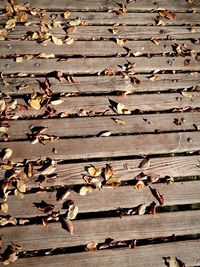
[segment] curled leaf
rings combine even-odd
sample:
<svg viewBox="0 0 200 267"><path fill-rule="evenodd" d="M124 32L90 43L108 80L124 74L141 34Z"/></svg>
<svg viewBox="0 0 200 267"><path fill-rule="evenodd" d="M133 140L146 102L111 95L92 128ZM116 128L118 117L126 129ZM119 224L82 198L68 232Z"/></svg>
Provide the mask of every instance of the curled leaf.
<svg viewBox="0 0 200 267"><path fill-rule="evenodd" d="M111 165L112 164L106 164L106 166L104 169L103 167L102 174L106 181L108 181L113 175L113 169Z"/></svg>
<svg viewBox="0 0 200 267"><path fill-rule="evenodd" d="M7 148L3 149L1 153L3 160L5 160L9 159L12 155L12 153L13 153L11 148Z"/></svg>
<svg viewBox="0 0 200 267"><path fill-rule="evenodd" d="M101 171L102 171L100 167L96 166L89 166L91 167L86 167L86 170L90 175L95 177L101 175Z"/></svg>
<svg viewBox="0 0 200 267"><path fill-rule="evenodd" d="M81 188L79 192L80 195L83 196L90 194L93 190L93 188L89 186L85 186L81 187Z"/></svg>

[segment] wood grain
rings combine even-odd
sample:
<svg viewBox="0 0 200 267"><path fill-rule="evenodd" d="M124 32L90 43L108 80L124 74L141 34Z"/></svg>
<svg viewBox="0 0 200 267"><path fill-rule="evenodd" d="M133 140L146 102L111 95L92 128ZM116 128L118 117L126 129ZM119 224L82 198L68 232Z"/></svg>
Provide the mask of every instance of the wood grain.
<svg viewBox="0 0 200 267"><path fill-rule="evenodd" d="M94 0L86 0L80 3L75 0L70 0L63 2L63 0L59 0L55 3L56 2L50 2L47 0L41 2L40 0L30 0L29 2L31 5L33 7L45 9L58 11L59 10L68 10L91 11L108 11L108 9L116 8L120 9L118 3L114 1ZM194 3L190 4L186 1L180 3L179 1L174 2L173 0L163 1L159 0L155 2L154 0L142 0L140 1L134 1L128 4L128 10L133 12L157 10L159 8L168 9L179 12L184 12L190 10L200 11L200 4L197 0ZM6 2L1 2L0 7L2 10L5 6ZM20 4L26 3L26 0L20 0ZM125 0L120 1L126 4Z"/></svg>
<svg viewBox="0 0 200 267"><path fill-rule="evenodd" d="M112 68L113 70L118 72L123 70L122 66L126 65L128 62L135 63L135 72L144 72L148 73L156 69L161 70L199 71L199 62L193 58L172 57L155 57L149 58L145 57L127 58L102 58L69 58L64 61L59 61L55 59L41 59L25 60L19 64L12 59L1 59L0 71L5 74L16 73L38 74L42 74L50 72L59 71L70 74L95 74L99 72L103 72L106 68ZM184 64L185 59L190 59L189 64Z"/></svg>
<svg viewBox="0 0 200 267"><path fill-rule="evenodd" d="M42 11L43 16L48 23L52 22L52 17L57 15L56 19L60 21L62 24L67 22L78 17L86 21L88 25L108 25L112 26L116 23L130 25L146 25L151 26L156 25L156 21L160 20L157 12L145 13L146 12L138 13L132 12L124 13L122 17L113 12L112 13L104 12L80 12L82 11L76 12L71 11L71 15L68 20L64 19L63 15L64 11L62 12L46 12ZM173 25L177 26L190 25L200 25L199 18L199 13L190 12L192 13L176 13L176 20L170 20L162 18L164 25L168 26ZM28 21L35 24L40 22L41 18L29 16ZM7 22L7 17L1 17L0 24Z"/></svg>
<svg viewBox="0 0 200 267"><path fill-rule="evenodd" d="M21 139L28 139L27 135L31 133L31 127L46 127L48 128L46 132L50 135L54 135L58 137L70 137L77 136L81 137L88 136L96 136L100 133L105 131L109 131L113 134L125 134L148 133L154 133L156 130L161 132L174 131L180 131L195 130L195 124L197 128L200 123L200 113L196 113L171 113L161 114L139 115L132 115L128 116L124 115L120 116L89 117L67 118L54 119L36 120L11 120L9 123L10 127L8 132L12 140L13 141ZM123 126L118 125L115 121L115 119L119 119L124 121L125 125ZM174 123L184 121L180 126ZM2 136L0 136L0 140L2 140Z"/></svg>
<svg viewBox="0 0 200 267"><path fill-rule="evenodd" d="M124 48L118 45L113 41L76 41L71 45L67 46L67 45L58 46L52 43L52 42L46 46L43 45L34 41L17 41L14 40L10 41L1 41L0 46L1 55L6 56L4 55L23 54L32 54L36 55L41 53L58 55L61 56L73 56L77 55L88 56L115 56L116 54L124 56L127 54L127 49ZM130 41L128 44L128 48L131 49L132 53L140 52L140 55L148 54L175 53L175 44L180 46L184 43L188 48L200 53L200 46L194 44L190 41L170 41L161 41L159 45L155 45L152 41Z"/></svg>
<svg viewBox="0 0 200 267"><path fill-rule="evenodd" d="M147 266L149 267L160 266L164 266L164 262L163 257L176 257L184 262L185 262L186 266L191 267L196 266L199 260L200 240L192 240L194 241L172 242L174 243L158 244L138 247L133 251L130 249L101 250L101 251L70 254L51 256L39 257L35 257L23 259L19 259L15 264L16 267L36 266L41 267L47 265L50 267L54 267L55 265L59 267L65 266L69 267L74 266L81 267L84 265L89 267L98 266L96 267L107 266L117 266L131 267L133 263L135 267Z"/></svg>
<svg viewBox="0 0 200 267"><path fill-rule="evenodd" d="M28 159L34 159L50 157L56 159L63 159L67 160L76 159L85 159L107 157L129 156L141 154L150 154L175 153L188 151L199 150L200 146L199 140L200 132L188 132L183 133L178 133L160 134L156 136L153 134L143 135L125 136L103 137L68 139L62 139L58 140L54 143L48 143L45 145L39 144L32 145L29 141L9 142L1 143L1 149L10 147L13 151L12 160L17 161ZM57 154L53 153L53 148L57 149Z"/></svg>
<svg viewBox="0 0 200 267"><path fill-rule="evenodd" d="M200 73L188 73L180 74L182 73L170 74L162 74L158 73L160 74L156 74L157 78L153 83L149 78L148 79L149 75L138 74L133 76L137 78L141 81L139 85L135 85L129 80L123 80L121 76L78 76L74 77L76 83L71 84L65 80L60 81L57 79L49 77L49 81L51 85L51 90L55 93L64 93L68 92L70 93L74 92L79 93L115 93L120 91L129 90L132 92L140 93L141 92L170 91L176 91L177 89L194 88L198 85L200 86ZM24 94L32 93L33 90L36 91L39 89L39 82L37 81L43 82L45 78L34 78L18 77L16 78L6 78L6 81L11 85L7 86L4 86L2 81L0 81L0 91L1 91L10 95L17 94L17 95ZM28 86L22 90L19 90L19 86L23 84Z"/></svg>
<svg viewBox="0 0 200 267"><path fill-rule="evenodd" d="M92 241L97 243L104 242L106 238L111 238L117 240L125 240L164 237L174 234L179 235L186 235L199 233L200 229L199 218L200 214L200 210L191 211L163 213L158 214L155 216L150 215L136 216L127 216L120 218L116 217L99 219L77 220L73 221L74 229L74 234L70 235L67 231L62 228L60 223L51 223L47 229L40 225L14 226L9 228L5 227L1 228L1 233L4 237L4 242L7 244L13 242L21 245L24 250L44 249L62 247L84 245Z"/></svg>
<svg viewBox="0 0 200 267"><path fill-rule="evenodd" d="M148 205L153 201L157 202L148 188L146 188L141 191L136 191L133 187L129 186L121 186L115 189L111 188L104 188L100 191L96 191L86 196L80 196L79 194L72 191L68 198L69 199L73 200L79 209L79 213L92 212L108 211L117 209L118 207L123 208L130 208L135 207L144 203ZM12 216L18 217L22 217L26 218L44 215L44 213L40 211L35 207L34 203L38 203L42 201L55 205L55 210L59 210L63 213L67 211L62 208L62 203L56 201L56 190L53 192L40 192L32 194L26 194L24 199L19 199L15 196L11 195L8 198L9 211L8 214ZM200 203L200 196L199 191L200 181L191 181L186 182L176 182L169 186L165 184L155 184L151 187L158 189L160 193L164 196L165 201L164 205L182 205L189 204Z"/></svg>
<svg viewBox="0 0 200 267"><path fill-rule="evenodd" d="M55 115L59 115L62 114L66 117L72 115L78 116L77 115L78 110L82 109L91 116L96 115L117 115L115 111L111 108L110 101L113 101L117 103L122 103L129 110L133 113L139 110L142 112L147 111L168 111L174 109L187 109L188 106L194 108L199 107L200 99L200 92L192 92L193 97L191 98L185 97L178 93L168 93L166 98L166 94L148 94L130 95L126 97L120 96L113 96L109 98L106 96L94 96L72 97L65 97L63 103L54 107L56 111ZM20 107L14 110L16 115L22 118L28 118L40 116L44 115L47 109L44 107L39 110L36 110L30 107L28 110L21 110ZM27 101L21 98L18 99L18 104L27 106ZM26 99L30 98L28 95Z"/></svg>
<svg viewBox="0 0 200 267"><path fill-rule="evenodd" d="M140 26L119 26L119 34L115 35L112 33L113 27L111 26L91 26L77 26L76 32L69 34L76 40L94 40L105 39L126 38L129 40L148 40L152 38L157 39L173 39L182 40L199 38L200 27L196 26L194 31L191 32L191 28L187 26L181 26L183 27L175 26L144 26L146 27ZM22 39L25 37L32 36L33 32L41 31L39 25L31 26L23 26L17 25L14 30L9 32L7 36L8 39ZM58 38L65 38L67 35L66 26L57 28L53 28L50 33ZM125 46L129 46L129 42L127 42ZM0 29L4 28L1 25Z"/></svg>

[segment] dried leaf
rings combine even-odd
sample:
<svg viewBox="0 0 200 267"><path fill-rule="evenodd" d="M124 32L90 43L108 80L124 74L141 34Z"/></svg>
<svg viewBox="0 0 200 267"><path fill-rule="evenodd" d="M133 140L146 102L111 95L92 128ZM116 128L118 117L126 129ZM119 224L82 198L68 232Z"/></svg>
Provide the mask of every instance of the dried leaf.
<svg viewBox="0 0 200 267"><path fill-rule="evenodd" d="M140 163L138 167L139 168L148 169L150 166L150 159L147 157L143 159Z"/></svg>
<svg viewBox="0 0 200 267"><path fill-rule="evenodd" d="M36 203L36 201L34 204L38 209L39 210L45 213L48 213L53 211L54 207L54 206L53 204L49 204L42 200L40 203Z"/></svg>
<svg viewBox="0 0 200 267"><path fill-rule="evenodd" d="M42 175L50 175L55 172L56 168L56 166L54 165L50 165L43 170L41 172Z"/></svg>
<svg viewBox="0 0 200 267"><path fill-rule="evenodd" d="M60 39L54 36L51 37L54 44L58 45L62 45L63 43L64 42Z"/></svg>
<svg viewBox="0 0 200 267"><path fill-rule="evenodd" d="M123 46L129 41L126 39L122 39L116 38L116 43L121 46Z"/></svg>
<svg viewBox="0 0 200 267"><path fill-rule="evenodd" d="M72 235L73 235L74 229L72 221L68 219L67 219L63 221L65 222L64 223L67 231Z"/></svg>
<svg viewBox="0 0 200 267"><path fill-rule="evenodd" d="M75 219L77 215L79 210L77 206L73 204L74 205L70 205L69 210L67 216L68 219L70 220L74 220Z"/></svg>
<svg viewBox="0 0 200 267"><path fill-rule="evenodd" d="M145 186L144 182L141 180L137 181L137 182L134 186L135 189L138 190L142 190Z"/></svg>
<svg viewBox="0 0 200 267"><path fill-rule="evenodd" d="M83 196L90 194L93 190L93 188L89 186L82 186L79 192L80 195Z"/></svg>
<svg viewBox="0 0 200 267"><path fill-rule="evenodd" d="M176 14L173 12L169 10L162 10L164 11L159 11L159 15L162 17L164 17L170 20L174 20L176 18Z"/></svg>
<svg viewBox="0 0 200 267"><path fill-rule="evenodd" d="M163 205L164 203L164 199L163 195L161 195L159 191L155 188L151 188L150 186L150 189L153 195L158 201L160 205Z"/></svg>
<svg viewBox="0 0 200 267"><path fill-rule="evenodd" d="M1 153L3 161L4 160L5 160L9 159L12 155L12 153L13 153L11 148L6 148L4 149L3 149Z"/></svg>
<svg viewBox="0 0 200 267"><path fill-rule="evenodd" d="M17 186L16 186L18 191L22 193L25 193L26 191L26 186L23 180L18 180L17 182Z"/></svg>
<svg viewBox="0 0 200 267"><path fill-rule="evenodd" d="M0 217L0 226L4 226L8 224L16 225L17 223L17 222L16 218L12 217Z"/></svg>
<svg viewBox="0 0 200 267"><path fill-rule="evenodd" d="M112 118L118 125L125 126L126 124L126 122L124 120L116 118Z"/></svg>
<svg viewBox="0 0 200 267"><path fill-rule="evenodd" d="M71 190L70 189L66 189L61 195L58 200L61 202L62 202L67 199L71 192Z"/></svg>
<svg viewBox="0 0 200 267"><path fill-rule="evenodd" d="M101 137L107 137L111 135L112 133L109 131L103 131L99 133L98 136Z"/></svg>
<svg viewBox="0 0 200 267"><path fill-rule="evenodd" d="M69 25L72 26L77 26L81 24L81 20L79 17L78 19L72 20L69 22Z"/></svg>
<svg viewBox="0 0 200 267"><path fill-rule="evenodd" d="M71 37L69 37L63 41L68 45L71 45L74 41L75 40Z"/></svg>
<svg viewBox="0 0 200 267"><path fill-rule="evenodd" d="M0 100L0 111L4 111L6 108L6 104L4 100Z"/></svg>
<svg viewBox="0 0 200 267"><path fill-rule="evenodd" d="M119 33L120 31L119 27L115 27L112 29L112 33L115 35Z"/></svg>
<svg viewBox="0 0 200 267"><path fill-rule="evenodd" d="M3 260L3 264L6 265L8 265L15 262L18 258L18 253L22 251L22 250L21 246L17 245L13 243L11 245L7 246L7 247L2 256Z"/></svg>
<svg viewBox="0 0 200 267"><path fill-rule="evenodd" d="M184 97L188 98L192 98L193 97L193 93L191 92L186 91L182 91L182 93L181 93Z"/></svg>
<svg viewBox="0 0 200 267"><path fill-rule="evenodd" d="M36 98L34 99L29 99L28 102L31 107L36 110L42 109L41 108L41 99L40 98Z"/></svg>
<svg viewBox="0 0 200 267"><path fill-rule="evenodd" d="M108 181L113 175L113 166L112 168L111 164L106 164L106 167L102 169L102 174L105 180Z"/></svg>
<svg viewBox="0 0 200 267"><path fill-rule="evenodd" d="M97 249L97 247L98 243L92 242L91 242L87 244L85 250L89 252L94 251L98 250Z"/></svg>
<svg viewBox="0 0 200 267"><path fill-rule="evenodd" d="M163 258L165 261L165 265L169 267L186 267L185 263L178 259L179 258L169 257L165 257Z"/></svg>
<svg viewBox="0 0 200 267"><path fill-rule="evenodd" d="M100 180L96 178L92 178L90 181L90 184L94 186L95 188L100 189L102 188L102 184Z"/></svg>
<svg viewBox="0 0 200 267"><path fill-rule="evenodd" d="M6 22L5 29L10 29L15 27L16 25L16 19L10 19Z"/></svg>
<svg viewBox="0 0 200 267"><path fill-rule="evenodd" d="M71 16L71 12L69 11L65 11L64 14L64 18L67 19Z"/></svg>
<svg viewBox="0 0 200 267"><path fill-rule="evenodd" d="M117 177L112 177L107 180L105 185L108 187L116 187L120 185L121 183L121 179Z"/></svg>
<svg viewBox="0 0 200 267"><path fill-rule="evenodd" d="M97 177L95 176L100 176L101 175L101 171L102 171L100 167L96 166L93 166L93 165L89 167L86 167L87 172L92 176Z"/></svg>
<svg viewBox="0 0 200 267"><path fill-rule="evenodd" d="M168 177L166 180L166 184L168 185L172 185L170 184L174 183L174 178L172 177Z"/></svg>
<svg viewBox="0 0 200 267"><path fill-rule="evenodd" d="M148 207L144 204L141 204L138 208L137 213L138 211L138 215L144 215L146 211L146 207Z"/></svg>

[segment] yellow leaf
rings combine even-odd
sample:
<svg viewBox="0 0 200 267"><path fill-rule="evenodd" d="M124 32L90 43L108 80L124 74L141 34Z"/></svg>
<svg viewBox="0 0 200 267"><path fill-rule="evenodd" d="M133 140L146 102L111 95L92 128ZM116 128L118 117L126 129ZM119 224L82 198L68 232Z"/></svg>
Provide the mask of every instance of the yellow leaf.
<svg viewBox="0 0 200 267"><path fill-rule="evenodd" d="M65 39L65 43L68 45L71 45L74 41L75 40L71 37L67 37L69 38Z"/></svg>
<svg viewBox="0 0 200 267"><path fill-rule="evenodd" d="M81 22L80 18L73 20L69 22L69 25L72 26L77 26L81 24Z"/></svg>
<svg viewBox="0 0 200 267"><path fill-rule="evenodd" d="M101 175L101 168L97 166L91 166L87 168L86 167L87 172L92 176L96 176L94 177L99 176Z"/></svg>
<svg viewBox="0 0 200 267"><path fill-rule="evenodd" d="M17 183L17 190L22 193L25 193L26 191L26 186L23 180L18 180Z"/></svg>
<svg viewBox="0 0 200 267"><path fill-rule="evenodd" d="M71 12L70 11L66 11L65 13L64 11L64 18L67 19L71 16Z"/></svg>
<svg viewBox="0 0 200 267"><path fill-rule="evenodd" d="M26 22L28 20L28 16L27 13L23 13L25 14L21 14L19 17L19 21L22 22Z"/></svg>
<svg viewBox="0 0 200 267"><path fill-rule="evenodd" d="M41 100L38 98L34 99L29 99L28 102L31 107L36 110L39 110L41 107L41 103L40 105Z"/></svg>
<svg viewBox="0 0 200 267"><path fill-rule="evenodd" d="M90 194L93 190L93 188L89 186L85 186L81 187L81 188L79 192L80 195L83 196Z"/></svg>
<svg viewBox="0 0 200 267"><path fill-rule="evenodd" d="M112 187L116 187L120 185L121 183L121 179L117 177L111 177L111 178L107 180L106 185L107 186Z"/></svg>
<svg viewBox="0 0 200 267"><path fill-rule="evenodd" d="M14 60L18 63L24 62L23 61L23 57L16 57L16 60Z"/></svg>
<svg viewBox="0 0 200 267"><path fill-rule="evenodd" d="M58 45L62 45L63 43L63 41L62 40L57 38L58 37L52 36L52 40L54 44Z"/></svg>
<svg viewBox="0 0 200 267"><path fill-rule="evenodd" d="M74 205L70 205L69 210L67 216L68 219L70 220L74 220L75 219L77 215L79 210L77 206Z"/></svg>
<svg viewBox="0 0 200 267"><path fill-rule="evenodd" d="M184 91L182 91L182 95L185 97L190 98L194 97L193 96L192 92Z"/></svg>
<svg viewBox="0 0 200 267"><path fill-rule="evenodd" d="M15 27L16 25L16 19L10 19L6 22L5 29L10 29Z"/></svg>
<svg viewBox="0 0 200 267"><path fill-rule="evenodd" d="M35 40L37 40L39 37L38 33L36 32L35 31L32 35L32 39Z"/></svg>
<svg viewBox="0 0 200 267"><path fill-rule="evenodd" d="M127 42L129 40L125 39L122 39L116 38L116 43L121 46L124 46Z"/></svg>

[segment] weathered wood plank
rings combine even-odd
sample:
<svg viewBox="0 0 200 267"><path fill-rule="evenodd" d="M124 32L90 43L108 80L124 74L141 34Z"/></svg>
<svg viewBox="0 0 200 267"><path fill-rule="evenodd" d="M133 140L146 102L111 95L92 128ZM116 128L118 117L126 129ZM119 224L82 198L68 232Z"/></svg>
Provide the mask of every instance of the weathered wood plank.
<svg viewBox="0 0 200 267"><path fill-rule="evenodd" d="M104 242L106 238L112 238L116 240L125 240L149 238L162 237L169 236L173 234L180 235L194 234L199 233L200 229L199 219L200 215L200 211L198 210L192 211L159 213L155 216L150 215L136 216L130 216L119 218L118 217L97 219L79 220L73 222L74 228L74 233L72 236L62 228L60 223L51 223L46 230L42 225L29 225L20 227L14 226L9 228L5 227L1 229L1 234L4 236L3 239L5 243L9 243L13 242L21 245L24 250L28 250L63 247L68 246L83 245L92 241L97 243Z"/></svg>
<svg viewBox="0 0 200 267"><path fill-rule="evenodd" d="M152 133L154 133L156 129L162 132L171 131L180 131L195 130L195 124L197 128L200 124L200 113L168 113L164 114L138 115L123 116L105 117L92 117L72 118L36 120L23 120L17 121L14 120L9 122L10 127L8 132L12 140L27 139L27 134L31 133L30 127L48 127L47 133L59 137L86 136L98 135L101 132L109 130L112 134ZM125 126L119 126L112 118L116 118L124 120ZM184 120L180 126L175 123L175 120L179 121ZM0 135L0 141L2 138ZM147 123L149 121L152 123Z"/></svg>
<svg viewBox="0 0 200 267"><path fill-rule="evenodd" d="M134 265L136 267L146 266L150 267L159 266L164 266L164 261L163 257L176 257L181 260L189 267L197 266L199 264L199 260L200 240L194 240L192 241L186 241L152 245L138 247L133 251L129 249L111 250L103 250L90 253L80 253L39 257L35 257L23 259L18 259L14 266L18 267L35 266L42 267L45 265L52 267L56 266L60 267L64 266L69 267L73 266L80 267L84 266L91 267L95 266L99 267L104 266L119 266L130 267Z"/></svg>
<svg viewBox="0 0 200 267"><path fill-rule="evenodd" d="M12 160L17 161L27 159L34 159L50 157L55 159L83 159L107 157L111 157L128 156L142 154L146 154L175 153L188 151L199 150L200 146L199 140L200 132L186 132L182 133L161 134L157 135L155 139L155 134L142 135L109 137L105 138L100 137L88 138L66 139L58 140L54 143L48 143L45 145L37 144L33 145L27 141L11 142L1 143L1 149L9 147L13 150ZM53 148L57 149L57 154L52 153Z"/></svg>
<svg viewBox="0 0 200 267"><path fill-rule="evenodd" d="M123 208L128 208L135 207L144 203L148 206L154 199L148 187L139 192L130 186L122 186L115 189L105 188L100 191L95 191L89 195L83 197L73 191L68 198L73 200L78 207L80 213L91 212L107 211L117 209L118 207ZM43 200L48 203L55 205L55 210L59 210L64 213L67 210L61 209L62 204L56 201L56 192L52 193L42 192L31 194L26 194L24 199L19 199L15 196L9 196L8 199L9 210L8 214L12 216L19 217L31 217L43 215L44 213L39 211L34 204L42 201ZM165 205L180 205L189 204L200 203L200 196L199 191L200 181L176 182L172 186L168 186L165 184L157 184L152 187L158 189L161 194L164 195Z"/></svg>
<svg viewBox="0 0 200 267"><path fill-rule="evenodd" d="M190 59L188 57L184 58L180 57L155 57L149 58L145 57L125 58L115 58L69 58L64 61L59 61L55 59L41 59L25 60L21 63L17 63L12 59L1 59L0 71L6 74L23 72L29 74L43 74L48 72L59 71L70 74L95 74L99 72L103 72L106 68L111 68L115 71L121 71L123 70L121 66L127 65L128 62L135 63L135 68L134 68L136 72L150 72L156 69L163 70L171 70L194 71L199 71L199 61L191 57L189 63L185 64L184 63L186 59Z"/></svg>
<svg viewBox="0 0 200 267"><path fill-rule="evenodd" d="M65 23L69 21L78 17L86 21L88 25L109 25L111 26L117 23L121 24L132 25L146 25L151 26L156 25L156 21L159 21L159 16L157 12L153 13L143 13L145 12L139 13L124 13L123 16L119 16L113 12L112 13L104 12L71 12L71 15L68 20L64 19L63 14L64 10L63 12L43 12L43 17L48 23L52 22L52 17L54 17L62 23ZM200 25L199 18L199 13L176 13L176 20L169 20L162 17L163 24L167 26L174 25L174 26L181 25L179 26L186 25ZM41 18L33 17L34 16L29 16L28 20L30 24L31 23L39 23L41 20ZM0 24L7 22L8 17L1 17Z"/></svg>
<svg viewBox="0 0 200 267"><path fill-rule="evenodd" d="M65 80L60 81L57 79L49 77L49 81L51 85L51 90L55 93L64 93L68 92L70 93L74 92L79 93L114 93L126 90L134 92L166 91L170 90L175 91L178 89L190 88L194 87L195 88L198 84L200 87L200 74L196 72L197 73L186 73L182 74L178 73L174 74L156 74L157 78L153 83L148 77L150 76L141 74L136 75L134 76L140 80L140 85L135 85L129 80L123 80L121 76L77 76L73 78L76 82L71 84ZM7 86L4 86L2 80L0 82L0 91L1 91L10 95L17 94L17 95L24 94L32 93L33 90L37 91L39 87L39 80L40 82L44 81L44 78L19 77L15 78L6 78L6 81L11 85ZM19 90L19 86L23 84L28 85L23 90Z"/></svg>
<svg viewBox="0 0 200 267"><path fill-rule="evenodd" d="M115 36L112 32L113 27L109 26L77 26L76 32L69 34L76 40L98 40L104 38L110 38L114 39L118 37L121 38L127 38L130 40L147 40L152 38L159 39L176 39L182 40L199 38L200 27L195 27L195 30L191 32L190 28L186 26L181 27L177 26L144 26L146 27L140 26L119 26L119 34ZM10 31L7 37L9 39L22 39L28 36L32 36L33 32L36 32L40 30L40 27L36 25L37 26L16 26L13 31ZM65 27L53 28L51 34L59 38L64 38L67 34L66 29L66 25ZM127 42L125 46L129 46L129 42Z"/></svg>
<svg viewBox="0 0 200 267"><path fill-rule="evenodd" d="M110 101L119 102L124 104L126 108L133 112L136 110L147 111L164 111L177 108L178 109L189 107L193 107L194 108L199 107L200 99L200 92L193 92L193 97L191 98L185 97L178 93L168 93L166 98L166 94L146 94L130 95L126 97L118 96L112 96L110 99L106 96L94 96L72 97L65 97L63 103L59 105L55 106L56 111L56 115L64 113L63 117L64 116L68 116L74 114L76 116L78 109L83 109L91 115L89 116L101 114L112 115L116 115L116 112L112 109L110 105ZM26 117L30 118L35 116L44 115L46 109L42 108L39 110L35 110L31 107L29 110L25 110L16 109L14 114L22 118ZM24 99L20 98L18 100L18 104L27 105L27 103Z"/></svg>
<svg viewBox="0 0 200 267"><path fill-rule="evenodd" d="M113 8L119 8L118 3L114 1L94 0L86 0L80 3L75 0L72 0L63 2L63 0L59 0L55 3L56 2L50 2L47 0L41 2L40 0L30 0L29 2L31 5L33 7L45 9L58 11L59 10L68 10L91 11L107 11ZM184 12L190 10L200 11L200 5L199 1L195 1L194 3L190 4L186 1L182 2L170 0L166 1L162 1L160 0L155 2L154 0L143 0L141 1L134 1L128 4L128 10L133 12L144 11L150 11L155 10L159 8L168 9L179 12ZM4 9L6 2L0 2L0 9ZM26 0L20 0L20 4L26 3ZM120 1L126 4L125 0Z"/></svg>
<svg viewBox="0 0 200 267"><path fill-rule="evenodd" d="M29 42L25 41L17 41L13 40L11 41L2 41L0 44L0 52L3 56L7 55L20 54L34 54L34 55L43 53L47 54L51 54L63 56L72 56L76 55L89 56L113 56L117 54L124 56L127 54L127 49L123 48L112 41L75 41L72 45L68 46L64 45L62 46L58 46L52 43L45 46L34 41ZM138 52L142 55L147 54L176 53L175 48L174 50L175 45L181 45L184 43L188 48L200 53L200 46L194 44L190 41L161 41L159 46L150 41L130 41L127 45L134 55L134 53Z"/></svg>

